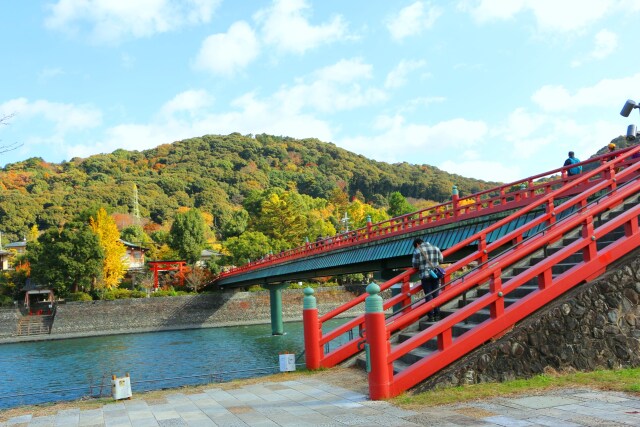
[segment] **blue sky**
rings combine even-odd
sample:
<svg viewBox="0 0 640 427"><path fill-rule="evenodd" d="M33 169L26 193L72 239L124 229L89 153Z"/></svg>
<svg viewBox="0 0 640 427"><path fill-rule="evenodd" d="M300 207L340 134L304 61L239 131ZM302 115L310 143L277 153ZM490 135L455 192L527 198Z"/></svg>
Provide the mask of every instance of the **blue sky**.
<svg viewBox="0 0 640 427"><path fill-rule="evenodd" d="M0 35L4 41L0 71L0 116L13 115L0 130L0 145L23 144L19 149L0 155L0 165L38 156L51 163L121 149L141 150L204 134L263 133L301 138L314 137L376 160L433 165L449 172L489 180L512 181L562 165L569 149L583 159L626 131L627 124L640 124L636 111L627 119L618 114L626 99L640 99L640 50L637 42L640 0L462 0L458 1L306 0L245 1L217 0L62 0L57 1L0 1Z"/></svg>

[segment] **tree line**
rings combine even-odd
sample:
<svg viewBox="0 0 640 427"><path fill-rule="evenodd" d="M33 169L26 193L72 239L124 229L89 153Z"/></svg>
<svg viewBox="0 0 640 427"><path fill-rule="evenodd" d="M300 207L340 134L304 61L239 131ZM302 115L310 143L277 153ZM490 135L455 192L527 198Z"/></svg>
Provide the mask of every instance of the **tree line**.
<svg viewBox="0 0 640 427"><path fill-rule="evenodd" d="M98 242L124 240L149 248L148 256L153 259L184 259L193 264L198 260L202 249L213 249L224 257L211 267L214 271L222 264L239 265L262 256L298 246L309 240L332 235L345 229L363 227L368 216L375 222L406 213L449 199L454 183L462 194L470 194L497 185L449 174L429 165L391 164L377 162L314 139L297 139L264 135L236 135L207 135L160 146L142 152L122 150L56 164L35 158L7 165L0 171L0 222L4 241L29 237L30 274L42 281L57 283L61 293L111 284L112 278L105 270L105 263L115 266L118 255L108 255ZM40 273L38 269L55 270L66 250L100 262L100 269L89 262L80 262L64 271ZM113 221L108 233L97 225ZM91 274L81 269L93 268ZM56 249L48 247L54 241Z"/></svg>

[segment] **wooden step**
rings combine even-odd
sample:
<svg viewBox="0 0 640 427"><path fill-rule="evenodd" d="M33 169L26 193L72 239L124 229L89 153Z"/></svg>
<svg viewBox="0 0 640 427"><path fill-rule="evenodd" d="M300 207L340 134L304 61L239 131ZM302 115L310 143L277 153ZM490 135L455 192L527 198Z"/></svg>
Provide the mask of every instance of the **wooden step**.
<svg viewBox="0 0 640 427"><path fill-rule="evenodd" d="M22 317L19 321L17 329L17 336L26 336L35 335L50 334L52 324L53 324L53 315L33 315Z"/></svg>

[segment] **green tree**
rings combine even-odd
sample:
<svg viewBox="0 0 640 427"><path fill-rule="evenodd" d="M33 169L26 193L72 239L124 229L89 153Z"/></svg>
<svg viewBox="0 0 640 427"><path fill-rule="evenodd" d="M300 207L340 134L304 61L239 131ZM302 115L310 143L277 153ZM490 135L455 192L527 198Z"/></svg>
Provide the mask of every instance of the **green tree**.
<svg viewBox="0 0 640 427"><path fill-rule="evenodd" d="M93 284L101 278L104 255L97 236L85 223L73 222L66 225L63 230L51 229L44 232L38 239L37 243L28 243L28 257L31 267L31 276L36 283L53 287L58 295L65 296L70 292L86 291L93 288Z"/></svg>
<svg viewBox="0 0 640 427"><path fill-rule="evenodd" d="M172 249L176 250L180 257L184 259L191 265L200 259L202 249L204 249L206 244L205 231L205 224L202 215L198 209L190 209L189 211L176 214L170 232L171 239L170 244Z"/></svg>
<svg viewBox="0 0 640 427"><path fill-rule="evenodd" d="M224 243L224 247L229 254L227 261L228 264L237 265L241 265L245 264L250 260L255 260L261 258L269 253L272 249L272 247L267 236L260 232L249 231L244 233L238 237L233 237L229 239Z"/></svg>
<svg viewBox="0 0 640 427"><path fill-rule="evenodd" d="M245 209L241 209L233 212L230 217L225 219L221 227L221 231L223 238L227 238L241 235L247 228L249 220L249 213Z"/></svg>
<svg viewBox="0 0 640 427"><path fill-rule="evenodd" d="M256 228L268 236L276 240L282 240L291 242L295 245L301 245L307 232L307 223L306 214L308 209L303 202L299 194L291 191L285 191L280 195L273 193L263 201L262 206L261 215L257 221Z"/></svg>
<svg viewBox="0 0 640 427"><path fill-rule="evenodd" d="M142 246L149 246L153 244L153 240L146 234L141 226L137 225L132 225L126 227L122 229L120 233L121 239L131 243L138 244Z"/></svg>
<svg viewBox="0 0 640 427"><path fill-rule="evenodd" d="M416 210L406 199L400 192L392 192L388 198L388 202L389 206L387 212L390 217L395 217L410 213Z"/></svg>

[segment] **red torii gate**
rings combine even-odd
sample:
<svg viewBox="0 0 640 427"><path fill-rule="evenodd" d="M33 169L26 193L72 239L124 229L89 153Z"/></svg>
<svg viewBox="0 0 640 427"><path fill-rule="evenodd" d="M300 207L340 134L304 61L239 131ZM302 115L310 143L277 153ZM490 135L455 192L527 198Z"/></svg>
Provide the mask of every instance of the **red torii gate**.
<svg viewBox="0 0 640 427"><path fill-rule="evenodd" d="M178 275L180 282L180 286L184 286L184 275L183 273L186 269L186 261L177 261L173 260L171 261L149 261L147 262L150 266L151 271L153 271L154 277L154 289L157 289L159 285L158 280L158 272L163 271L179 271Z"/></svg>

